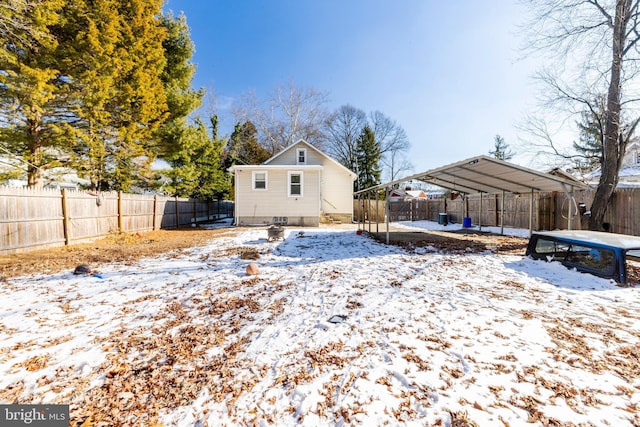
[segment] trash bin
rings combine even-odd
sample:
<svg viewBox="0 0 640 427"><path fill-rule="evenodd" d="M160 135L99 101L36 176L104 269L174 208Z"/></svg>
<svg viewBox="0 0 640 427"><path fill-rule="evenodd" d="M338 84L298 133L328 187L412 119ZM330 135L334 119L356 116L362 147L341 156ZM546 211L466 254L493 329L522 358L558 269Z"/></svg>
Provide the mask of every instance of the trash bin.
<svg viewBox="0 0 640 427"><path fill-rule="evenodd" d="M438 218L438 224L446 226L447 224L448 226L448 220L447 213L439 213Z"/></svg>
<svg viewBox="0 0 640 427"><path fill-rule="evenodd" d="M463 220L463 227L468 228L472 226L472 222L470 217L464 217Z"/></svg>

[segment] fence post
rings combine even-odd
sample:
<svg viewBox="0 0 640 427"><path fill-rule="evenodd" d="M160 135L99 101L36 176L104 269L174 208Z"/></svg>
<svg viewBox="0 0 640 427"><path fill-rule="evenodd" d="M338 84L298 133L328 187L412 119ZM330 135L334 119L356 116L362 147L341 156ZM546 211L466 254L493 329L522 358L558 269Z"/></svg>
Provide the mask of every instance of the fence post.
<svg viewBox="0 0 640 427"><path fill-rule="evenodd" d="M118 227L119 233L123 233L124 232L123 227L123 202L122 191L118 191L117 209L118 211Z"/></svg>
<svg viewBox="0 0 640 427"><path fill-rule="evenodd" d="M157 230L158 226L157 228L158 202L158 196L156 195L154 195L153 214L153 223L152 221L153 226L153 230Z"/></svg>
<svg viewBox="0 0 640 427"><path fill-rule="evenodd" d="M61 189L62 198L62 202L63 224L63 233L65 241L65 245L70 245L70 220L68 211L67 194L67 189Z"/></svg>
<svg viewBox="0 0 640 427"><path fill-rule="evenodd" d="M197 224L198 220L197 215L197 207L198 199L196 198L194 198L193 203L193 215L194 221L193 219L194 224Z"/></svg>
<svg viewBox="0 0 640 427"><path fill-rule="evenodd" d="M175 196L175 205L176 223L176 229L179 229L180 224L179 213L179 205L178 196Z"/></svg>

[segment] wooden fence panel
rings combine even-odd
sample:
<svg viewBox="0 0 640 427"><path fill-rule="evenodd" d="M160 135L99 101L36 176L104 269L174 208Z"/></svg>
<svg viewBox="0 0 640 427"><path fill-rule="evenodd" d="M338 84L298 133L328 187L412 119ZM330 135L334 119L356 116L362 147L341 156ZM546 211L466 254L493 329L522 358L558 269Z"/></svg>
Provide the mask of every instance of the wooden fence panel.
<svg viewBox="0 0 640 427"><path fill-rule="evenodd" d="M502 223L506 227L511 227L528 229L531 216L533 220L532 228L537 231L542 230L568 229L570 216L572 229L586 229L588 225L588 217L580 213L580 206L588 211L593 201L595 189L573 191L574 202L563 192L534 193L533 202L533 215L531 211L531 194L517 195L506 193L504 197L504 212L502 204L502 194L484 194L482 201L482 226L498 226ZM447 212L450 223L462 223L464 217L470 217L474 226L479 225L480 213L480 195L470 195L452 200L445 198L436 199L390 202L390 221L409 221L422 220L437 221L441 212ZM634 235L640 235L640 188L617 189L604 219L611 232ZM360 208L357 200L354 204L354 218L359 218ZM366 206L366 201L362 200L358 202ZM568 210L571 204L571 216Z"/></svg>
<svg viewBox="0 0 640 427"><path fill-rule="evenodd" d="M120 212L122 224L122 230L129 232L137 232L153 230L154 224L153 218L154 212L154 198L147 195L126 194L120 193L122 211Z"/></svg>
<svg viewBox="0 0 640 427"><path fill-rule="evenodd" d="M62 196L59 190L28 190L0 187L0 250L4 249L17 251L32 247L41 248L64 245L65 241L62 205Z"/></svg>
<svg viewBox="0 0 640 427"><path fill-rule="evenodd" d="M118 232L118 197L117 193L103 193L91 194L86 192L71 190L63 190L65 204L66 210L65 214L67 229L68 244L79 243L93 240L106 234Z"/></svg>
<svg viewBox="0 0 640 427"><path fill-rule="evenodd" d="M9 253L90 241L105 236L110 233L148 231L159 228L172 229L182 226L187 226L195 222L233 216L233 202L227 201L205 202L192 199L183 199L172 197L128 194L112 192L94 193L73 190L39 189L28 189L0 187L0 253ZM209 215L211 208L216 213Z"/></svg>

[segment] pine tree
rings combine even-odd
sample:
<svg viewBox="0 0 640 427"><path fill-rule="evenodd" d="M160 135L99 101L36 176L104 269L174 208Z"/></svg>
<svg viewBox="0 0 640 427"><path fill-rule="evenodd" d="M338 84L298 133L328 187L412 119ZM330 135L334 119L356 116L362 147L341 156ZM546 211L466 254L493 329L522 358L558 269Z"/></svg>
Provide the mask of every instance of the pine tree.
<svg viewBox="0 0 640 427"><path fill-rule="evenodd" d="M172 153L168 159L173 168L168 174L171 181L168 187L169 191L178 196L199 198L207 200L225 198L230 192L230 175L224 169L222 160L223 148L226 141L217 138L217 116L211 119L212 129L212 137L210 138L201 119L197 119L195 125L186 128L181 138L182 144L182 149Z"/></svg>
<svg viewBox="0 0 640 427"><path fill-rule="evenodd" d="M13 29L5 31L7 39L1 39L0 56L0 134L0 147L12 153L26 165L27 184L34 187L40 184L45 169L58 165L57 154L49 149L58 145L59 135L56 131L55 124L67 119L63 103L69 86L56 53L58 46L57 40L51 33L51 29L62 21L61 15L63 2L57 0L33 4L19 1L11 4L24 6L31 14L24 16L5 5L0 8L1 19L14 24ZM37 28L37 37L28 34L27 28Z"/></svg>
<svg viewBox="0 0 640 427"><path fill-rule="evenodd" d="M579 142L573 142L573 147L579 155L574 161L575 167L580 170L587 172L597 169L602 164L603 156L603 137L604 113L605 107L604 102L604 98L600 97L595 104L597 107L597 111L583 111L581 114L581 121L576 123L579 130Z"/></svg>
<svg viewBox="0 0 640 427"><path fill-rule="evenodd" d="M44 171L53 167L76 165L81 175L89 177L94 188L126 190L147 175L155 150L153 132L168 118L166 97L160 76L164 67L165 55L162 43L166 37L166 30L157 18L161 12L162 0L133 0L125 2L114 0L45 0L34 4L34 21L48 32L19 48L7 42L0 56L0 144L27 163L28 185L35 186L41 183Z"/></svg>
<svg viewBox="0 0 640 427"><path fill-rule="evenodd" d="M509 145L505 142L504 138L496 134L494 142L494 149L488 153L497 159L505 161L509 160L513 158L514 154L509 148Z"/></svg>
<svg viewBox="0 0 640 427"><path fill-rule="evenodd" d="M169 116L163 84L161 78L165 65L165 52L162 44L166 38L166 30L158 18L162 9L162 0L130 0L126 2L117 2L120 15L119 35L115 58L118 68L118 74L115 81L116 95L108 104L111 123L118 131L117 140L108 147L109 160L106 178L111 189L127 191L139 180L150 174L150 167L156 148L153 137L156 130Z"/></svg>
<svg viewBox="0 0 640 427"><path fill-rule="evenodd" d="M356 159L358 177L356 183L356 190L361 190L379 184L381 171L380 166L381 153L379 145L375 139L375 136L371 128L367 125L365 125L358 139L356 149L357 154Z"/></svg>
<svg viewBox="0 0 640 427"><path fill-rule="evenodd" d="M167 102L169 116L166 122L158 130L155 135L160 153L164 154L180 149L181 145L180 137L188 125L188 116L201 105L204 89L195 90L191 88L196 66L191 62L194 46L190 38L189 29L184 13L175 18L172 14L166 14L161 17L162 26L166 29L167 36L163 43L166 62L161 77Z"/></svg>
<svg viewBox="0 0 640 427"><path fill-rule="evenodd" d="M253 165L262 163L271 157L270 153L258 143L258 130L250 120L243 123L237 123L227 145L225 164L227 168L236 165Z"/></svg>

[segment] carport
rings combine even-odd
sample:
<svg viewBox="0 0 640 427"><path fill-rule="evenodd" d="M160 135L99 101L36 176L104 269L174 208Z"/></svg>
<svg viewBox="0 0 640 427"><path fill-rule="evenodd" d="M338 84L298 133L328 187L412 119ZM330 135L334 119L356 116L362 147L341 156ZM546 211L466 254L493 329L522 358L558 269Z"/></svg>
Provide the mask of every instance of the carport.
<svg viewBox="0 0 640 427"><path fill-rule="evenodd" d="M416 180L431 184L446 189L464 196L472 194L503 194L501 212L504 213L504 193L510 193L520 195L530 194L529 219L529 233L532 234L533 222L534 194L538 192L564 191L570 199L569 210L569 229L572 229L572 210L575 203L573 192L575 188L587 188L586 184L565 175L560 176L537 171L487 156L482 155L438 168L416 174L358 191L355 194L359 200L370 198L384 191L385 195L387 242L389 230L389 192L396 185L404 182ZM480 197L480 209L482 212L482 197ZM504 227L501 223L501 235ZM478 228L482 229L481 222Z"/></svg>

